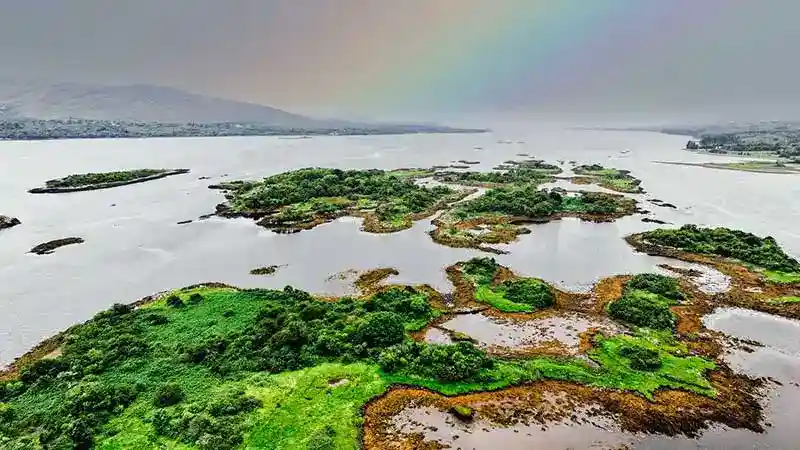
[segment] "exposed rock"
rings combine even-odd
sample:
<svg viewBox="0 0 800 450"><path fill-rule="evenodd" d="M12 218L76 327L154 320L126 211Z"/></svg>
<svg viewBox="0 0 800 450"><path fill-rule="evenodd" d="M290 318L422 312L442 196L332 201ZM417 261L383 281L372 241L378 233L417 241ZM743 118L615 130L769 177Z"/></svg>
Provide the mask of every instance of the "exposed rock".
<svg viewBox="0 0 800 450"><path fill-rule="evenodd" d="M177 222L178 225L182 225L186 224L191 223L194 221L190 219L191 220L185 220Z"/></svg>
<svg viewBox="0 0 800 450"><path fill-rule="evenodd" d="M40 255L51 254L56 249L67 245L78 244L85 242L84 239L77 237L70 237L55 240L40 244L31 249L29 253L32 253Z"/></svg>
<svg viewBox="0 0 800 450"><path fill-rule="evenodd" d="M450 408L450 412L454 415L461 420L466 421L471 421L473 418L475 413L473 409L467 406L463 405L455 405Z"/></svg>
<svg viewBox="0 0 800 450"><path fill-rule="evenodd" d="M664 224L669 224L669 222L662 221L662 220L645 217L640 220L643 222L649 223Z"/></svg>
<svg viewBox="0 0 800 450"><path fill-rule="evenodd" d="M18 218L1 215L0 216L0 230L13 227L17 225L21 224L21 222Z"/></svg>

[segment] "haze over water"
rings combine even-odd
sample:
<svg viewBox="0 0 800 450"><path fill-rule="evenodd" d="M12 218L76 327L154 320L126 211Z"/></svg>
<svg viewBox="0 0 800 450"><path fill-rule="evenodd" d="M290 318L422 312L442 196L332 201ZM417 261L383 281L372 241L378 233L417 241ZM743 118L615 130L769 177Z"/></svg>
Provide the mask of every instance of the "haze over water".
<svg viewBox="0 0 800 450"><path fill-rule="evenodd" d="M345 270L395 266L401 272L394 282L429 283L442 290L450 290L442 269L451 263L485 253L436 245L425 232L432 228L428 219L416 223L412 229L388 235L361 233L357 219L345 219L293 235L278 235L257 226L250 220L198 219L224 200L220 192L206 187L219 181L254 178L308 166L362 168L428 167L461 159L480 160L483 171L522 152L550 161L573 160L631 169L649 193L637 198L656 198L678 205L677 211L642 202L641 206L666 222L727 226L775 236L790 253L800 254L800 209L791 206L800 193L800 186L793 177L654 164L654 160L700 161L712 158L681 151L686 138L645 132L592 131L531 124L524 126L498 126L493 133L462 135L410 135L284 139L275 137L14 142L0 142L0 189L3 193L2 213L20 218L24 224L0 233L0 361L5 364L43 339L72 324L81 322L115 302L130 302L155 292L206 281L219 281L247 287L282 287L288 284L314 292L342 293L342 285L325 281L329 275ZM499 261L524 274L538 276L570 289L587 290L595 280L608 275L651 270L664 260L634 253L621 238L627 234L655 227L635 215L613 223L597 224L570 219L532 226L533 232L509 247L511 254L499 256ZM112 189L57 195L32 195L25 192L49 179L76 173L148 167L191 168L190 174ZM68 236L84 237L86 243L57 250L54 255L38 256L25 253L36 244ZM255 277L248 273L253 267L286 264L272 277ZM191 218L196 221L184 226L175 223Z"/></svg>

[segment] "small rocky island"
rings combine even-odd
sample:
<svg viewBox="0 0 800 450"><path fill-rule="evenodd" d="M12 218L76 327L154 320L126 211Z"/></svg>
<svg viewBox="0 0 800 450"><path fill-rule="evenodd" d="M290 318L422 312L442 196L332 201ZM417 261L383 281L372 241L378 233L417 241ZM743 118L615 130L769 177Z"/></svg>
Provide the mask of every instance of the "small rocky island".
<svg viewBox="0 0 800 450"><path fill-rule="evenodd" d="M84 239L77 237L68 237L70 238L65 238L53 240L45 243L40 244L32 248L29 252L34 254L41 255L51 254L57 249L64 246L85 243Z"/></svg>
<svg viewBox="0 0 800 450"><path fill-rule="evenodd" d="M131 305L118 304L44 342L0 374L0 411L3 422L1 442L9 448L24 448L30 441L47 448L367 448L439 448L455 438L449 429L428 440L431 425L407 420L415 414L442 415L482 428L516 427L520 424L582 423L584 408L589 419L602 419L625 432L693 436L713 425L762 433L767 425L760 400L765 381L734 373L725 360L726 338L707 329L700 318L721 306L745 306L792 318L800 314L800 265L772 240L733 230L690 227L662 229L630 236L627 240L639 250L711 266L730 279L724 288L709 294L691 269L666 276L653 273L614 276L599 281L589 293L567 292L534 277L518 275L491 258L474 258L445 268L454 289L445 294L427 285L399 285L385 282L396 270L383 267L360 276L361 295L321 298L291 286L281 290L241 289L213 282L150 296Z"/></svg>
<svg viewBox="0 0 800 450"><path fill-rule="evenodd" d="M45 181L45 187L35 188L28 191L32 193L37 194L50 193L63 193L111 188L131 184L145 182L162 178L169 176L189 173L189 169L137 169L133 170L96 173L75 174L62 178Z"/></svg>
<svg viewBox="0 0 800 450"><path fill-rule="evenodd" d="M0 230L14 227L21 224L21 222L18 218L2 215L0 215Z"/></svg>

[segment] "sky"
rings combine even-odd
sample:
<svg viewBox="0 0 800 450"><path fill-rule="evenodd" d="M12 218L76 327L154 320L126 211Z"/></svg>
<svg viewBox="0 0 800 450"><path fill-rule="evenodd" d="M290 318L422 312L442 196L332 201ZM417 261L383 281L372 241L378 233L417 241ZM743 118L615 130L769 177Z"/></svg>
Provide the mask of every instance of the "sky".
<svg viewBox="0 0 800 450"><path fill-rule="evenodd" d="M294 111L364 114L431 111L444 112L510 111L623 113L628 112L668 112L672 113L754 111L769 113L793 112L800 103L800 62L796 47L800 40L800 0L195 0L0 0L0 75L31 79L109 84L160 84L211 95L265 104Z"/></svg>

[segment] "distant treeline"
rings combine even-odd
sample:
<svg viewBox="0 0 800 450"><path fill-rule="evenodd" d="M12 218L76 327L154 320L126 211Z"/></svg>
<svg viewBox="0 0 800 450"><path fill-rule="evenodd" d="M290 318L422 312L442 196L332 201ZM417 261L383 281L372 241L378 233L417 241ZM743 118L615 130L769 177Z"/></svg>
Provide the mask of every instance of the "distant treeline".
<svg viewBox="0 0 800 450"><path fill-rule="evenodd" d="M698 128L668 128L660 131L669 134L690 135L695 138L687 143L687 149L707 151L711 153L728 154L769 153L785 158L794 159L800 158L800 125L793 123L764 123L762 124L732 125L728 127L721 126Z"/></svg>
<svg viewBox="0 0 800 450"><path fill-rule="evenodd" d="M80 119L48 120L26 119L0 120L0 140L29 140L119 138L239 136L282 136L358 135L410 134L415 133L472 133L488 131L483 129L468 129L454 128L432 125L413 125L395 124L333 128L322 128L314 129L277 127L261 123L239 122L199 123L173 123Z"/></svg>

